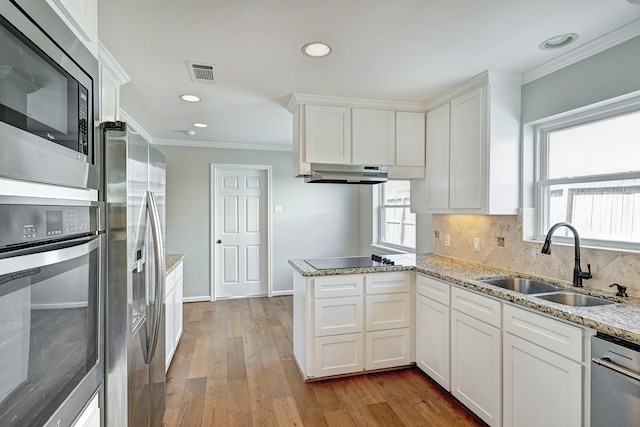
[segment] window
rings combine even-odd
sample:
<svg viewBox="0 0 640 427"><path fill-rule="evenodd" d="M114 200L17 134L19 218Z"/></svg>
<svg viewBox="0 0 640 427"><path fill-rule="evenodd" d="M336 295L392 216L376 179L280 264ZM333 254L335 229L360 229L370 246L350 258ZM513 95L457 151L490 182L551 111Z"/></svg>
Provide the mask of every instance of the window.
<svg viewBox="0 0 640 427"><path fill-rule="evenodd" d="M379 192L378 217L378 243L382 245L389 246L404 250L414 250L416 245L416 221L415 214L410 212L410 181L388 181L377 186Z"/></svg>
<svg viewBox="0 0 640 427"><path fill-rule="evenodd" d="M537 201L537 237L542 239L553 224L564 221L571 223L586 243L595 246L637 250L640 243L640 98L632 102L628 102L596 111L579 114L539 125L536 129L538 156ZM566 227L557 231L557 236L568 236Z"/></svg>

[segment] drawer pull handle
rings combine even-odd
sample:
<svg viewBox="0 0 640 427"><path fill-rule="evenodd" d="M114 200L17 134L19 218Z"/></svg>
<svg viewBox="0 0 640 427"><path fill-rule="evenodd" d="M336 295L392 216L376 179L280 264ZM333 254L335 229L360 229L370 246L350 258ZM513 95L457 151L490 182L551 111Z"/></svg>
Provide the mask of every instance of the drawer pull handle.
<svg viewBox="0 0 640 427"><path fill-rule="evenodd" d="M597 364L634 379L640 382L640 374L632 370L626 368L615 363L608 357L597 358L593 356L592 361Z"/></svg>

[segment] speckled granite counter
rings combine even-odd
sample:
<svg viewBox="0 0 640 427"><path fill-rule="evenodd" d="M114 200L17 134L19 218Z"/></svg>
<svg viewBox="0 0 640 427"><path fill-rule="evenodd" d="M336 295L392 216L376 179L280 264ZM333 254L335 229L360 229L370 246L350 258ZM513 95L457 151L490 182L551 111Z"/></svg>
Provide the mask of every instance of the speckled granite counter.
<svg viewBox="0 0 640 427"><path fill-rule="evenodd" d="M605 294L584 288L578 289L561 282L544 279L544 281L554 283L564 287L568 290L605 298L624 303L587 307L573 307L547 301L532 296L482 283L479 279L510 277L514 276L540 280L541 278L513 271L458 259L431 254L417 254L413 263L403 261L403 266L374 267L351 269L317 270L302 260L290 260L289 264L304 277L351 274L362 274L395 271L415 271L523 306L624 339L640 344L640 298L616 298L613 293Z"/></svg>
<svg viewBox="0 0 640 427"><path fill-rule="evenodd" d="M167 254L165 258L165 269L166 275L169 275L185 257L185 255L183 254Z"/></svg>

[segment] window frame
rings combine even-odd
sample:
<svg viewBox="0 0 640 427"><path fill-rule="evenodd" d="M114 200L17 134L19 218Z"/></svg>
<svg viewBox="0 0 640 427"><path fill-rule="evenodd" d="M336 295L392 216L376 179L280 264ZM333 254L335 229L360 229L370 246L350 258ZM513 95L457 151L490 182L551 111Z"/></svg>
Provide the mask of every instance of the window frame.
<svg viewBox="0 0 640 427"><path fill-rule="evenodd" d="M550 200L548 196L552 185L567 184L594 183L633 179L640 179L640 170L629 172L592 175L564 178L548 178L549 148L549 135L554 132L575 127L581 126L634 113L640 113L640 94L618 102L587 107L555 119L540 122L534 125L533 132L535 148L534 205L535 212L534 235L535 241L544 241L549 226ZM640 244L629 241L585 238L581 237L581 244L587 247L634 252L640 252ZM560 243L573 244L573 236L566 237L560 235L554 236L554 240Z"/></svg>
<svg viewBox="0 0 640 427"><path fill-rule="evenodd" d="M385 201L384 192L385 188L384 184L374 186L374 220L373 229L374 239L373 247L382 249L388 252L403 253L415 253L416 247L403 246L383 241L382 239L385 234L384 225L385 225L384 218L385 218L384 211L391 208L410 208L410 200L408 204L396 205L387 205L383 202ZM414 228L418 225L414 223ZM414 240L418 240L416 235ZM400 180L410 182L407 180ZM404 234L404 228L402 228L403 232Z"/></svg>

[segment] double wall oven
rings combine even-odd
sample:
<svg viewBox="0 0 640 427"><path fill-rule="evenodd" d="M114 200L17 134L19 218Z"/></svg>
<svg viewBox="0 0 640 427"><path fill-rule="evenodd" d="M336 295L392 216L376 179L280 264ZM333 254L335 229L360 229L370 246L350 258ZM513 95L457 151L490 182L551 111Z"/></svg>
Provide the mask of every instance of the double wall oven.
<svg viewBox="0 0 640 427"><path fill-rule="evenodd" d="M103 310L104 256L104 208L100 201L102 188L101 151L96 124L98 119L98 62L45 1L21 0L0 0L0 426L70 426L100 389L104 376L104 315Z"/></svg>

